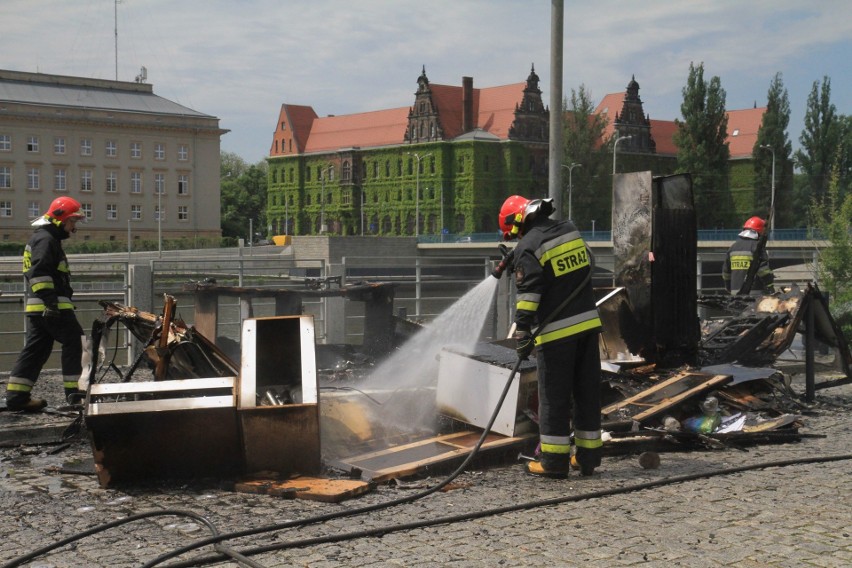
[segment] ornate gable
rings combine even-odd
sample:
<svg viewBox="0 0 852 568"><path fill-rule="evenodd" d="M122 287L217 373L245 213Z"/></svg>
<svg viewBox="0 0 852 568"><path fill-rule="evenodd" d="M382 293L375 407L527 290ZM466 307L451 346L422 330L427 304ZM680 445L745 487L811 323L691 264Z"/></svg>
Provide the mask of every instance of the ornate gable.
<svg viewBox="0 0 852 568"><path fill-rule="evenodd" d="M549 142L549 110L544 106L539 86L539 77L535 72L533 64L530 74L527 78L522 100L516 104L514 113L515 118L509 130L509 138L515 140Z"/></svg>
<svg viewBox="0 0 852 568"><path fill-rule="evenodd" d="M430 142L445 139L439 119L437 106L435 105L424 65L421 74L417 80L418 88L415 94L415 101L414 106L410 108L407 128L404 138L404 142L411 143Z"/></svg>
<svg viewBox="0 0 852 568"><path fill-rule="evenodd" d="M637 152L656 153L656 144L651 133L651 126L649 117L644 114L643 105L639 95L639 85L633 76L626 90L621 112L616 114L613 124L618 136L632 136L632 138L624 141L623 149Z"/></svg>

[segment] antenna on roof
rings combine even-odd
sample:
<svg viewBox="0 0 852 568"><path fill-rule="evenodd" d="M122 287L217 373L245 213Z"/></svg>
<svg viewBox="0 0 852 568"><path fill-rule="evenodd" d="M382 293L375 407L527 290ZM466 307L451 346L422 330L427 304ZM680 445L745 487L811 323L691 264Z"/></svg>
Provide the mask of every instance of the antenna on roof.
<svg viewBox="0 0 852 568"><path fill-rule="evenodd" d="M145 83L147 79L147 69L145 66L141 66L140 74L135 77L135 82L138 83Z"/></svg>

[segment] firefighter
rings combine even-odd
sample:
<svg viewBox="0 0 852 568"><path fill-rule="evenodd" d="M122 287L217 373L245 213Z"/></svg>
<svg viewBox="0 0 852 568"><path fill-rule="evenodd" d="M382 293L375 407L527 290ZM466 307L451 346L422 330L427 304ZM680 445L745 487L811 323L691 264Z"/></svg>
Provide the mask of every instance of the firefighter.
<svg viewBox="0 0 852 568"><path fill-rule="evenodd" d="M737 239L728 249L723 267L722 275L726 289L733 295L737 295L741 291L761 238L765 234L766 224L762 218L754 216L746 221ZM760 253L758 266L750 290L743 290L742 293L754 293L759 295L773 292L774 275L769 266L769 258L764 246Z"/></svg>
<svg viewBox="0 0 852 568"><path fill-rule="evenodd" d="M61 363L66 400L72 401L72 395L78 395L78 383L82 370L82 358L86 337L76 317L71 299L73 292L70 283L70 273L62 242L76 231L77 222L85 218L79 201L64 195L53 200L46 214L34 221L32 225L37 227L25 248L23 256L23 270L30 295L25 308L28 324L25 345L10 373L6 394L6 405L9 410L38 411L46 406L46 400L31 397L31 391L51 353L55 340L61 344Z"/></svg>
<svg viewBox="0 0 852 568"><path fill-rule="evenodd" d="M598 336L602 326L596 307L591 281L592 261L591 252L570 220L558 221L548 218L554 211L552 199L529 199L515 194L505 201L500 212L499 223L505 240L520 239L514 250L514 268L517 296L515 320L518 358L526 359L535 348L538 372L540 451L537 459L525 463L526 472L545 477L565 477L571 468L580 470L583 475L591 475L601 462L602 442L601 438L600 363ZM572 425L574 448L571 443Z"/></svg>

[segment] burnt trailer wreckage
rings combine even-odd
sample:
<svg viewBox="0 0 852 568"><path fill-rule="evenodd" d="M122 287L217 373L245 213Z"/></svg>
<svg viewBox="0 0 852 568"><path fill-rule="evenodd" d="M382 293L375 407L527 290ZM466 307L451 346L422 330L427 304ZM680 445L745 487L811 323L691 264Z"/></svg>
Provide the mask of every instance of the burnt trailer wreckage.
<svg viewBox="0 0 852 568"><path fill-rule="evenodd" d="M157 479L216 477L234 479L236 490L335 501L365 492L376 482L447 472L477 453L478 463L505 463L533 450L536 441L537 381L534 360L517 364L512 339L481 342L468 353L449 345L440 350L429 387L391 393L434 413L433 430L388 428L372 393L356 389L357 380L423 329L393 314L394 284L379 282L346 284L339 281L295 290L240 288L199 282L185 288L195 293L194 327L177 318L174 299L166 295L162 315L102 301L103 313L92 331L94 351L120 323L144 346L125 373L107 363L93 364L83 414L101 486ZM807 435L799 431L814 390L852 382L850 346L829 313L827 300L815 284L805 283L765 295L699 295L696 290L696 229L691 180L687 174L653 179L649 171L615 176L613 230L615 261L611 288L595 288L604 329L601 340L604 455L642 455L642 467L657 466L657 452L699 450L799 441ZM301 314L304 297L334 297L365 303L362 345L323 345L316 341L312 317ZM217 303L220 296L240 297L242 326L238 350L216 338ZM804 402L793 391L779 359L794 348L802 350L806 388ZM251 300L258 297L275 298L275 317L252 318ZM822 362L828 349L836 378L817 384L814 377L817 353ZM143 366L154 380L134 378ZM432 361L411 360L411 367L428 366Z"/></svg>

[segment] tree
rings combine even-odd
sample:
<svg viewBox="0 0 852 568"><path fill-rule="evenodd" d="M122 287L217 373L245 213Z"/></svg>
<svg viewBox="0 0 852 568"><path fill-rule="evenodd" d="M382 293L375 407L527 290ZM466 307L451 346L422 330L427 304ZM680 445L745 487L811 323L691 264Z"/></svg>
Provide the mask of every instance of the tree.
<svg viewBox="0 0 852 568"><path fill-rule="evenodd" d="M611 213L611 190L608 185L606 145L601 144L606 125L604 118L594 112L595 108L591 95L583 84L576 90L572 89L570 100L566 97L563 107L568 110L564 124L564 150L563 165L570 166L573 162L581 165L571 171L573 215L578 225L585 229L585 225L591 226L590 219L601 220L601 227L608 226ZM563 179L566 190L563 202L564 218L568 218L568 172L563 171Z"/></svg>
<svg viewBox="0 0 852 568"><path fill-rule="evenodd" d="M807 101L807 109L804 119L805 127L800 136L801 149L796 152L796 158L800 167L807 177L808 182L805 188L806 194L799 199L808 202L821 202L826 195L830 179L830 172L840 146L841 123L836 113L836 109L830 98L831 85L829 77L825 76L821 85L815 80Z"/></svg>
<svg viewBox="0 0 852 568"><path fill-rule="evenodd" d="M830 246L820 252L817 270L821 287L832 298L831 307L832 314L842 329L846 338L852 338L852 237L849 232L852 228L852 194L847 193L845 197L841 197L840 186L840 159L837 159L830 174L827 195L823 201L814 200L812 210L812 222L829 241Z"/></svg>
<svg viewBox="0 0 852 568"><path fill-rule="evenodd" d="M250 225L255 234L266 235L267 171L267 165L264 160L254 165L249 165L241 158L235 154L224 152L221 157L221 217L223 237L245 238L254 237L250 235Z"/></svg>
<svg viewBox="0 0 852 568"><path fill-rule="evenodd" d="M792 169L790 165L792 146L788 138L787 129L790 117L790 108L787 90L783 87L782 73L776 73L770 85L767 97L767 104L752 152L753 159L755 192L754 213L767 216L770 210L772 189L772 168L773 154L775 159L775 224L790 227L798 226L792 208ZM761 146L769 146L770 150Z"/></svg>
<svg viewBox="0 0 852 568"><path fill-rule="evenodd" d="M730 218L734 209L728 185L730 152L727 143L727 116L725 108L726 94L718 77L712 77L709 82L704 81L703 62L696 67L691 62L687 84L683 89L683 102L681 106L682 120L676 120L677 131L674 136L674 141L678 148L678 172L692 174L696 209L699 228L723 227L740 221Z"/></svg>

